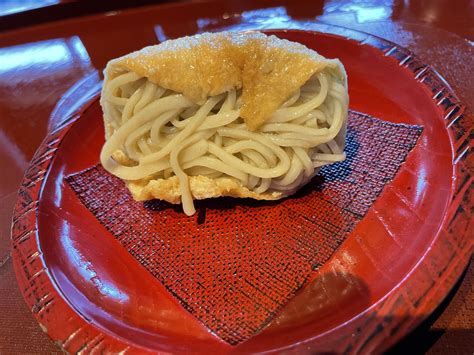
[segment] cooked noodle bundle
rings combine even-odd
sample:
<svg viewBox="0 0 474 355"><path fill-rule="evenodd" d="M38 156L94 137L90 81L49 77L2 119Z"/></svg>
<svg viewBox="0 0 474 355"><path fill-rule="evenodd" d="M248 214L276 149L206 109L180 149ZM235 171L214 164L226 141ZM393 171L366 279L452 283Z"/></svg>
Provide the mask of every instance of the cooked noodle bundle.
<svg viewBox="0 0 474 355"><path fill-rule="evenodd" d="M106 128L106 140L101 153L101 162L105 169L124 180L136 200L162 199L172 203L181 203L187 216L195 213L193 199L228 196L273 200L290 195L310 180L323 165L343 160L348 103L347 85L344 69L339 61L326 59L302 45L259 33L218 33L187 37L147 48L110 62L107 67L101 101Z"/></svg>

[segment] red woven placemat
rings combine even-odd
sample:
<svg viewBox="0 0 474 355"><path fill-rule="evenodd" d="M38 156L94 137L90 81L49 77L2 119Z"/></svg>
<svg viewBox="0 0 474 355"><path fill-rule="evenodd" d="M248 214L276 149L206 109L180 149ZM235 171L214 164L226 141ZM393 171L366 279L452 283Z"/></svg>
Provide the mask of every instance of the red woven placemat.
<svg viewBox="0 0 474 355"><path fill-rule="evenodd" d="M388 182L392 180L422 132L420 127L386 122L360 113L350 112L346 147L347 159L343 162L324 167L314 179L294 196L275 202L261 202L250 200L222 198L196 202L198 213L190 218L181 212L181 208L160 201L136 202L130 196L122 181L106 172L100 165L68 177L67 181L81 201L122 245L177 298L180 303L215 334L230 344L237 344L257 333L273 318L276 313L305 283L316 270L327 261L366 213Z"/></svg>

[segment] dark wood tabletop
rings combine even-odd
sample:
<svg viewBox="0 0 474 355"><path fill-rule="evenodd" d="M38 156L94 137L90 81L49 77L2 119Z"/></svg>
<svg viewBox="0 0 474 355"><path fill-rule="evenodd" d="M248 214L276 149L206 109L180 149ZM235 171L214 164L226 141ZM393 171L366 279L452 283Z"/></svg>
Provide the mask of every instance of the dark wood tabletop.
<svg viewBox="0 0 474 355"><path fill-rule="evenodd" d="M0 22L0 186L0 354L33 353L57 353L61 351L39 326L26 306L17 285L11 259L10 244L11 217L21 180L31 158L44 137L55 124L50 117L58 101L67 90L84 76L101 73L108 60L163 40L218 27L248 22L270 22L282 28L293 20L315 21L365 32L389 40L409 49L440 72L467 108L467 113L472 115L474 106L474 87L472 83L472 69L474 65L474 2L469 0L369 1L320 0L316 1L228 1L207 0L201 1L167 2L153 4L149 1L138 1L133 8L125 1L103 3L86 1L44 1L44 5L10 11L2 4ZM473 271L472 262L456 286L437 310L416 330L392 349L393 353L411 352L418 353L460 353L472 354L474 350ZM472 223L465 228L472 228Z"/></svg>

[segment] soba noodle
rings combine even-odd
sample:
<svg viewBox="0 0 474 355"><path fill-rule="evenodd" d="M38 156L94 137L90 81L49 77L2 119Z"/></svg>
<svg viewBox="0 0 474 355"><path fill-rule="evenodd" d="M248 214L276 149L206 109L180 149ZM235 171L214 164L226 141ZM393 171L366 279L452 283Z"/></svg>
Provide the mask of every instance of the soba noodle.
<svg viewBox="0 0 474 355"><path fill-rule="evenodd" d="M116 176L126 181L165 179L175 176L179 179L179 185L184 212L189 216L195 213L192 192L189 185L189 177L200 175L215 179L221 177L232 178L251 191L260 194L277 190L285 196L293 192L311 178L321 166L345 159L343 148L344 137L337 139L338 135L345 134L343 126L346 119L348 102L346 89L343 82L329 71L321 71L313 76L302 88L298 90L256 131L249 131L240 115L241 91L233 89L224 94L211 97L202 105L195 104L179 93L164 89L132 72L124 73L107 82L103 91L104 111L109 120L107 139L100 156L102 166ZM113 157L120 151L128 158L126 163Z"/></svg>

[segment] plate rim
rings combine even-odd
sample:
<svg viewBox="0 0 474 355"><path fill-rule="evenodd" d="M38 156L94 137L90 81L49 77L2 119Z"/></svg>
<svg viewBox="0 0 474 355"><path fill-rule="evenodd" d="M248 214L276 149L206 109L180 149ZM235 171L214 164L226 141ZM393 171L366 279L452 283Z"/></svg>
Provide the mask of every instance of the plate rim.
<svg viewBox="0 0 474 355"><path fill-rule="evenodd" d="M380 351L387 349L407 334L432 313L447 295L461 275L470 259L474 245L466 230L460 238L451 238L463 229L461 223L457 218L463 206L469 206L468 189L474 180L470 173L474 167L473 161L467 159L471 142L469 138L469 129L463 135L463 130L474 120L474 116L465 114L465 108L445 79L430 65L422 63L410 50L382 38L347 28L311 22L293 22L290 28L257 28L261 31L320 33L334 35L368 45L382 51L385 56L395 59L399 64L412 72L415 80L421 83L433 93L432 100L441 108L452 148L453 158L453 194L440 228L425 253L399 283L374 304L348 321L326 332L277 350L293 350L299 346L309 346L343 328L368 319L370 314L382 313L389 307L393 310L393 303L401 297L401 290L408 285L415 285L423 281L427 261L444 252L443 243L457 243L457 248L465 251L435 268L443 271L445 279L441 290L439 281L434 283L433 290L434 294L423 308L426 313L410 322L401 320L387 324L384 331L397 330L391 337L376 336L375 330L358 334L358 348L351 348L349 352L365 350ZM72 126L97 99L97 94L88 97L78 109L70 114L45 137L33 157L25 173L18 195L12 219L11 240L12 256L15 273L23 298L41 327L63 351L76 352L86 348L90 351L97 346L106 347L108 351L148 350L139 345L107 332L83 319L61 294L51 277L43 259L38 239L37 214L43 186L49 171L49 167L62 140ZM76 84L64 94L60 102L67 102L78 88ZM98 80L94 75L81 81L86 85L88 80ZM36 284L41 284L42 293L35 292ZM408 306L406 301L397 308Z"/></svg>

